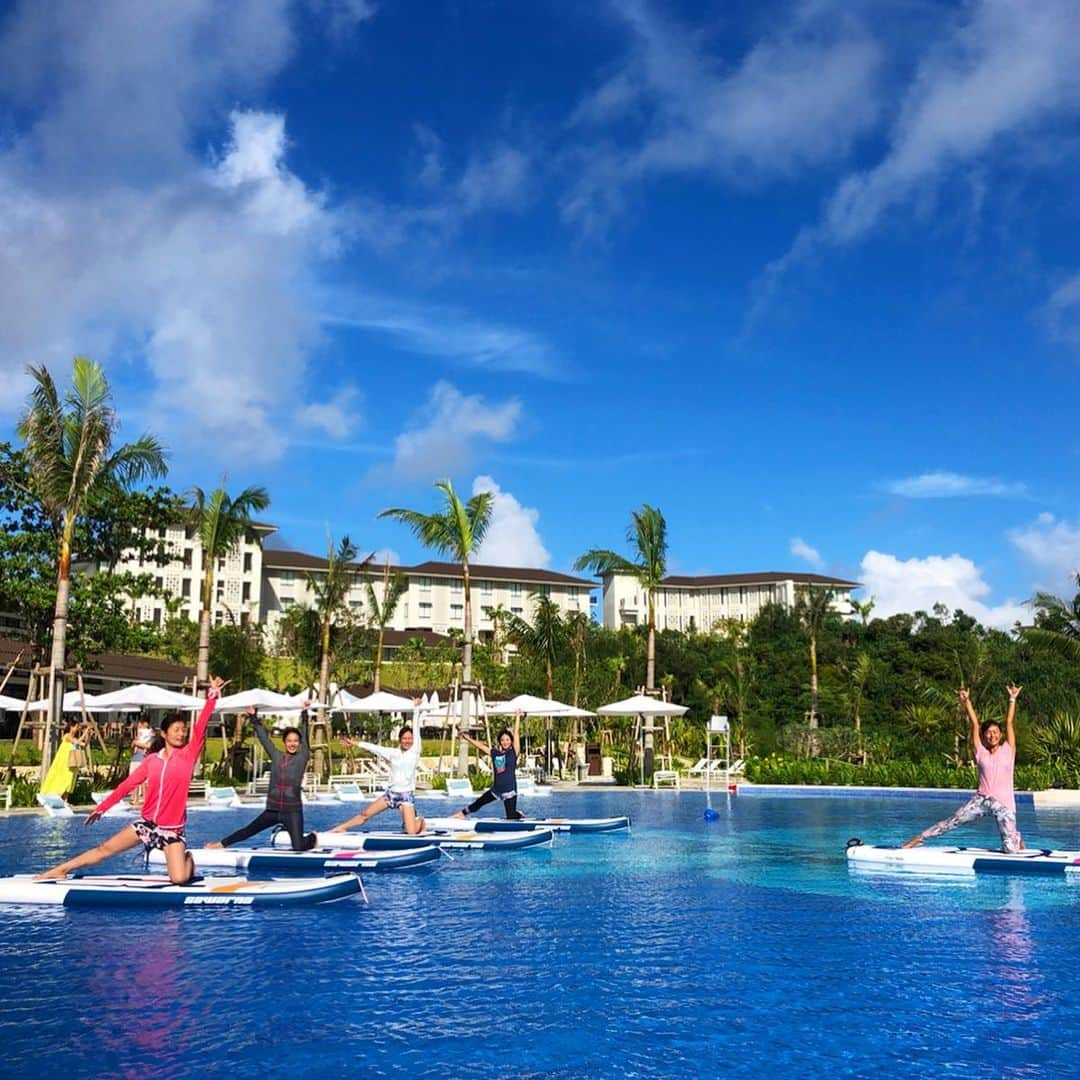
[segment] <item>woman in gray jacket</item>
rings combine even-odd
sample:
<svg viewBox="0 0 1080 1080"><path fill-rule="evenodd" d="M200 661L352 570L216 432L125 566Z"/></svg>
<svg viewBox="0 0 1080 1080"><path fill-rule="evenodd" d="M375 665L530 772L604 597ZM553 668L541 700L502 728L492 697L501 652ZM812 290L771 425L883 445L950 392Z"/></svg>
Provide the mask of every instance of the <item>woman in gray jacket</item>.
<svg viewBox="0 0 1080 1080"><path fill-rule="evenodd" d="M228 835L222 841L206 844L210 848L226 848L275 825L285 828L290 837L292 849L296 851L309 850L315 846L316 838L314 833L303 835L303 807L301 795L302 785L310 754L307 736L306 710L301 716L301 728L289 727L283 733L284 753L275 746L252 705L246 712L251 718L255 734L271 761L270 780L265 810L246 826Z"/></svg>

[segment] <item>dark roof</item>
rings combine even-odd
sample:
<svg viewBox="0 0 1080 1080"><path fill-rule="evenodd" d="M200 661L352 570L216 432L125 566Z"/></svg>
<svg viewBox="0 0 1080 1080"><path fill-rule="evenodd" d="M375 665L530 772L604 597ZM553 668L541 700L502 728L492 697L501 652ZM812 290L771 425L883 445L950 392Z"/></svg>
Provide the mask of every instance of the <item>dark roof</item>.
<svg viewBox="0 0 1080 1080"><path fill-rule="evenodd" d="M767 571L769 572L695 576L673 575L662 579L661 585L697 588L767 583L791 580L797 584L816 585L857 589L861 583L812 573Z"/></svg>
<svg viewBox="0 0 1080 1080"><path fill-rule="evenodd" d="M509 567L480 564L470 564L470 577L474 580L488 579L518 581L525 583L576 585L595 589L596 583L590 580L544 569ZM460 564L430 561L406 568L411 573L430 576L461 577Z"/></svg>
<svg viewBox="0 0 1080 1080"><path fill-rule="evenodd" d="M171 687L180 685L194 675L195 668L152 657L126 655L111 653L89 655L83 667L84 678L95 681L101 680L121 682L126 684L142 682L159 684ZM27 671L33 666L32 650L27 642L8 638L0 638L0 662L5 668L14 663L17 655L22 652L19 669Z"/></svg>
<svg viewBox="0 0 1080 1080"><path fill-rule="evenodd" d="M518 581L531 584L553 584L576 585L594 589L595 581L543 569L473 565L469 567L473 580L491 579L505 581ZM270 549L263 552L263 565L267 568L294 569L319 571L327 568L327 558L301 552L278 549ZM461 578L461 566L456 563L428 561L414 566L399 566L395 568L402 573L438 577ZM361 564L354 562L353 567L359 568Z"/></svg>
<svg viewBox="0 0 1080 1080"><path fill-rule="evenodd" d="M423 639L425 646L435 646L448 645L452 643L452 639L448 636L437 633L428 628L415 628L402 631L389 629L384 632L384 646L395 647L401 647L414 638Z"/></svg>

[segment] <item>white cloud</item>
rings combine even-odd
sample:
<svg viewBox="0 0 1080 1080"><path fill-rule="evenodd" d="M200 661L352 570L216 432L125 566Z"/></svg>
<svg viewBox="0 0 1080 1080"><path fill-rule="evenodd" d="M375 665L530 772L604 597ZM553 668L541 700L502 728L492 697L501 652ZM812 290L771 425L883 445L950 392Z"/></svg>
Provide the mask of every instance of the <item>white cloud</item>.
<svg viewBox="0 0 1080 1080"><path fill-rule="evenodd" d="M1025 528L1011 530L1008 535L1010 542L1030 560L1038 570L1040 587L1052 592L1061 592L1065 590L1064 583L1071 580L1080 567L1080 525L1058 520L1050 512L1039 515L1033 523Z"/></svg>
<svg viewBox="0 0 1080 1080"><path fill-rule="evenodd" d="M521 414L521 403L515 399L491 405L480 395L464 395L448 382L440 381L433 388L428 401L417 416L414 426L396 437L394 459L390 465L375 466L368 475L374 480L431 480L451 475L467 466L478 441L505 442L512 438Z"/></svg>
<svg viewBox="0 0 1080 1080"><path fill-rule="evenodd" d="M490 525L482 543L473 558L478 564L539 568L546 568L550 562L550 554L543 544L537 528L540 513L535 508L525 507L511 494L502 490L492 477L483 475L475 478L472 489L473 495L489 491L493 496L492 515Z"/></svg>
<svg viewBox="0 0 1080 1080"><path fill-rule="evenodd" d="M1043 316L1052 338L1056 340L1080 349L1080 274L1076 274L1057 288L1051 295L1043 311Z"/></svg>
<svg viewBox="0 0 1080 1080"><path fill-rule="evenodd" d="M812 566L819 569L824 566L824 561L817 549L814 548L798 537L790 539L789 549L792 555L803 560Z"/></svg>
<svg viewBox="0 0 1080 1080"><path fill-rule="evenodd" d="M966 496L1023 496L1026 492L1025 485L1018 483L1009 483L993 478L980 478L944 471L938 471L915 476L896 481L889 486L890 493L910 498L942 498Z"/></svg>
<svg viewBox="0 0 1080 1080"><path fill-rule="evenodd" d="M210 448L223 465L242 452L245 461L273 459L284 450L296 411L330 432L347 433L350 418L321 402L307 403L306 365L321 339L318 314L304 290L336 250L344 223L323 197L288 170L284 117L254 110L234 110L221 153L208 161L199 146L217 101L252 95L287 61L294 43L285 0L238 0L226 9L204 4L151 6L125 0L105 0L92 6L25 5L4 23L0 67L34 119L0 149L0 368L0 385L11 382L26 357L45 359L60 377L73 352L88 352L139 392L143 421L174 447Z"/></svg>
<svg viewBox="0 0 1080 1080"><path fill-rule="evenodd" d="M331 439L345 439L360 423L359 408L359 391L354 387L343 387L332 401L309 404L300 410L298 420L301 426L323 430Z"/></svg>
<svg viewBox="0 0 1080 1080"><path fill-rule="evenodd" d="M1074 0L1044 0L1037 4L1019 4L1006 0L978 0L959 7L959 14L944 38L922 58L912 79L880 162L874 168L848 175L832 193L820 224L802 230L787 253L767 269L759 286L758 309L766 302L784 274L796 265L812 261L825 246L854 242L876 227L889 212L935 195L946 178L959 171L976 169L992 149L999 149L1015 170L1046 157L1022 152L1020 141L1038 136L1045 147L1056 145L1061 133L1054 126L1080 108L1080 41Z"/></svg>
<svg viewBox="0 0 1080 1080"><path fill-rule="evenodd" d="M985 625L1008 629L1016 623L1030 621L1030 610L1021 602L1010 599L996 605L986 604L991 588L974 562L957 554L902 560L894 555L871 550L862 559L860 577L866 594L875 598L875 616L884 617L901 612L932 611L935 604L943 604L951 612L959 608Z"/></svg>
<svg viewBox="0 0 1080 1080"><path fill-rule="evenodd" d="M871 38L835 12L821 12L817 19L810 5L751 47L733 69L724 73L692 33L663 18L646 0L620 0L614 6L633 36L632 52L621 68L576 108L571 124L581 128L633 123L634 138L597 140L593 132L577 152L579 178L562 202L563 216L587 229L600 227L622 207L624 186L648 177L703 170L740 182L779 176L847 156L855 140L872 127L878 116L877 75L882 56Z"/></svg>

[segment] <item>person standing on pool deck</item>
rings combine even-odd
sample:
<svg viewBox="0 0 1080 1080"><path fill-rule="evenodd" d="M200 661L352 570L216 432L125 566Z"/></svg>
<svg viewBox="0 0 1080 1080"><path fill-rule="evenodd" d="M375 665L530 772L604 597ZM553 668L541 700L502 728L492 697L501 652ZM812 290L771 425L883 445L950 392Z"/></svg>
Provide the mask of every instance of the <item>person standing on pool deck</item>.
<svg viewBox="0 0 1080 1080"><path fill-rule="evenodd" d="M37 875L38 879L61 878L76 869L93 865L142 844L146 850L159 849L164 852L169 880L175 884L186 884L193 878L195 871L193 860L186 846L185 832L188 789L206 737L207 727L225 681L216 677L210 681L206 701L189 738L186 719L181 715L171 716L161 725L164 748L148 757L85 818L85 825L93 824L130 791L145 781L147 790L139 821L128 825L98 846Z"/></svg>
<svg viewBox="0 0 1080 1080"><path fill-rule="evenodd" d="M1025 846L1016 826L1016 811L1013 781L1016 743L1014 720L1017 699L1023 687L1011 684L1007 689L1009 699L1003 739L1000 725L995 721L986 721L981 727L967 688L959 690L958 695L965 707L969 718L979 781L977 792L950 817L937 823L903 844L904 848L915 847L958 826L988 815L994 815L1002 841L1002 848L1007 853L1019 852Z"/></svg>
<svg viewBox="0 0 1080 1080"><path fill-rule="evenodd" d="M275 825L282 825L289 834L293 851L306 851L316 846L315 833L304 835L303 822L302 785L310 755L307 733L307 702L305 702L300 728L292 727L286 729L283 735L284 753L275 746L258 717L256 707L250 706L246 712L251 718L255 734L272 762L265 810L246 826L228 835L221 841L206 844L206 848L226 848Z"/></svg>
<svg viewBox="0 0 1080 1080"><path fill-rule="evenodd" d="M482 753L490 757L494 776L492 786L466 807L452 816L456 818L463 818L497 799L502 802L507 820L521 820L526 816L517 809L516 764L520 751L520 725L521 713L519 709L515 714L513 733L508 728L500 731L496 740L496 746L492 748L462 732L462 736Z"/></svg>
<svg viewBox="0 0 1080 1080"><path fill-rule="evenodd" d="M404 832L413 836L424 831L425 819L417 816L415 805L415 791L416 773L421 752L422 738L410 726L403 726L399 731L399 747L385 747L375 744L343 738L342 743L347 746L357 746L388 762L390 774L386 791L369 804L362 812L329 830L333 832L344 832L354 825L362 825L372 817L387 809L400 809Z"/></svg>

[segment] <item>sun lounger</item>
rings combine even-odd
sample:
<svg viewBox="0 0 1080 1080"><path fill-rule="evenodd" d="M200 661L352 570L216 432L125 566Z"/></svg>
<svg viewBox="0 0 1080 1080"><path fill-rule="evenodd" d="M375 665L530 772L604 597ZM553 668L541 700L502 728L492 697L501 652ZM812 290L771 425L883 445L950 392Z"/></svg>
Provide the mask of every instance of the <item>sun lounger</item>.
<svg viewBox="0 0 1080 1080"><path fill-rule="evenodd" d="M49 794L36 794L37 801L45 810L49 817L74 817L74 811L59 795Z"/></svg>
<svg viewBox="0 0 1080 1080"><path fill-rule="evenodd" d="M460 777L449 777L446 782L447 797L458 798L472 797L473 793L472 783L468 778Z"/></svg>
<svg viewBox="0 0 1080 1080"><path fill-rule="evenodd" d="M218 787L206 786L206 802L209 808L222 809L239 807L243 805L234 787L230 786Z"/></svg>
<svg viewBox="0 0 1080 1080"><path fill-rule="evenodd" d="M678 789L681 787L680 776L677 770L656 770L653 774L653 788L658 789L666 786Z"/></svg>

